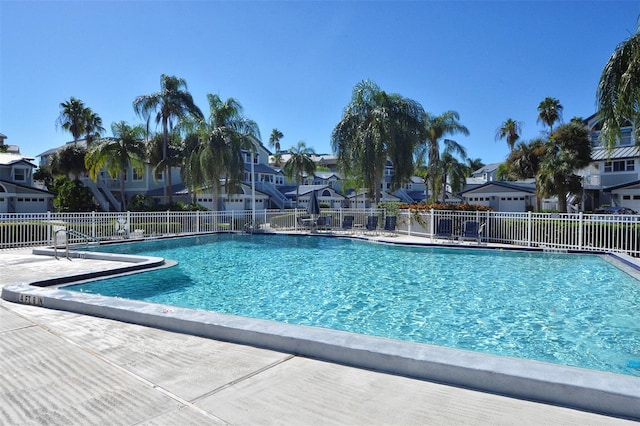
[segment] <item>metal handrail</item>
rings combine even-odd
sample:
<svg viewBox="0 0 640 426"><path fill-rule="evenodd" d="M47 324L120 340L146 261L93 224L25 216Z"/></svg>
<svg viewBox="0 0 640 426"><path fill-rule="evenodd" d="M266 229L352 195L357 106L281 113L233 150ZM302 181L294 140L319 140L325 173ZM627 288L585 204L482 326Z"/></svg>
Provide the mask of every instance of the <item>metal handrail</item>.
<svg viewBox="0 0 640 426"><path fill-rule="evenodd" d="M99 239L90 236L81 232L70 229L59 229L55 231L54 238L54 256L58 261L57 248L57 236L59 232L64 232L68 235L74 235L83 239L84 239L88 247L89 241L99 242ZM66 258L70 260L69 249L69 239L65 237L65 244Z"/></svg>

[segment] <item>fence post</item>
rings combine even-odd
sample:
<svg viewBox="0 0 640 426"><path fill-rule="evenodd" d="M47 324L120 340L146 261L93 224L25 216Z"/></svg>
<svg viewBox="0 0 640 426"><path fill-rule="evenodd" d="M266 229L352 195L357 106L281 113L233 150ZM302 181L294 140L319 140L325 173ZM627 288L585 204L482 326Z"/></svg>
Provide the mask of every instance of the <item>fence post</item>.
<svg viewBox="0 0 640 426"><path fill-rule="evenodd" d="M51 221L51 211L47 211L46 222L47 241L48 243L52 241L51 230L52 226Z"/></svg>
<svg viewBox="0 0 640 426"><path fill-rule="evenodd" d="M96 210L92 211L92 221L91 236L94 238L96 238Z"/></svg>
<svg viewBox="0 0 640 426"><path fill-rule="evenodd" d="M166 234L169 234L170 232L170 212L168 209L166 212Z"/></svg>
<svg viewBox="0 0 640 426"><path fill-rule="evenodd" d="M434 225L435 221L434 212L433 206L430 210L430 233L432 240L433 238L435 233L434 232L435 228Z"/></svg>
<svg viewBox="0 0 640 426"><path fill-rule="evenodd" d="M579 212L578 215L579 219L578 224L578 249L581 250L583 249L583 212Z"/></svg>
<svg viewBox="0 0 640 426"><path fill-rule="evenodd" d="M411 224L412 220L411 211L410 209L407 209L408 223L408 228L407 232L408 236L411 236Z"/></svg>
<svg viewBox="0 0 640 426"><path fill-rule="evenodd" d="M530 211L528 211L528 220L527 239L527 246L530 247L531 247L532 234L532 212Z"/></svg>
<svg viewBox="0 0 640 426"><path fill-rule="evenodd" d="M200 215L198 210L196 210L196 233L199 233L200 231Z"/></svg>

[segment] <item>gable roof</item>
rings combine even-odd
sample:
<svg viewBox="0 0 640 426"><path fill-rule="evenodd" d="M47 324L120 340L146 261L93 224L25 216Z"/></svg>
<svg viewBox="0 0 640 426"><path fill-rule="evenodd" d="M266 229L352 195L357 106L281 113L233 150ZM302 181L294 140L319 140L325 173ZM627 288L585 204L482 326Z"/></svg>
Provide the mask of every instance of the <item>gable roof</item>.
<svg viewBox="0 0 640 426"><path fill-rule="evenodd" d="M484 184L476 186L466 189L458 194L461 195L472 192L492 186L500 187L500 188L529 193L535 194L535 183L531 182L517 182L495 181L491 181Z"/></svg>
<svg viewBox="0 0 640 426"><path fill-rule="evenodd" d="M18 154L8 153L0 153L0 165L4 165L7 166L22 162L23 162L33 167L38 167L34 164L30 162L34 159L32 158L23 156Z"/></svg>

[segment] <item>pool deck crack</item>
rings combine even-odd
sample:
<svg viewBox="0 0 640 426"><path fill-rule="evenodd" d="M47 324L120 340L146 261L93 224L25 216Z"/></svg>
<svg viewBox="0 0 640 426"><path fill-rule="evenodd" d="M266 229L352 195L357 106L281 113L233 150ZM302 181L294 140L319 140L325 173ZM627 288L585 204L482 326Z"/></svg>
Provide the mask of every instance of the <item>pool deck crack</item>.
<svg viewBox="0 0 640 426"><path fill-rule="evenodd" d="M281 359L249 373L231 381L219 387L201 395L189 401L194 404L210 396L218 393L235 385L258 375L290 360L296 357L296 355L287 355Z"/></svg>

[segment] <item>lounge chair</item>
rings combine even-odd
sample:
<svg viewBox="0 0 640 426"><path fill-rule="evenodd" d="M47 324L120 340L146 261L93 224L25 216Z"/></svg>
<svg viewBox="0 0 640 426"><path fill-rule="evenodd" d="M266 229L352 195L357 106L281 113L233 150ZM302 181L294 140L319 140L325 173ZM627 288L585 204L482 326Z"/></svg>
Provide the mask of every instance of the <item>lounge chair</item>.
<svg viewBox="0 0 640 426"><path fill-rule="evenodd" d="M478 221L465 221L464 223L463 232L461 236L461 240L479 240L479 231L480 227Z"/></svg>
<svg viewBox="0 0 640 426"><path fill-rule="evenodd" d="M453 223L452 219L448 218L442 218L444 219L439 219L435 236L438 238L442 238L453 239Z"/></svg>
<svg viewBox="0 0 640 426"><path fill-rule="evenodd" d="M377 230L378 224L378 217L376 216L368 216L367 219L366 227L365 227L367 231L371 232L375 232Z"/></svg>
<svg viewBox="0 0 640 426"><path fill-rule="evenodd" d="M396 232L397 217L395 216L386 216L385 219L384 230L391 233L395 234Z"/></svg>
<svg viewBox="0 0 640 426"><path fill-rule="evenodd" d="M342 228L341 226L342 230L349 231L353 229L354 216L350 215L347 215L343 217Z"/></svg>
<svg viewBox="0 0 640 426"><path fill-rule="evenodd" d="M319 216L316 223L318 231L319 230L331 230L331 217L329 216Z"/></svg>

